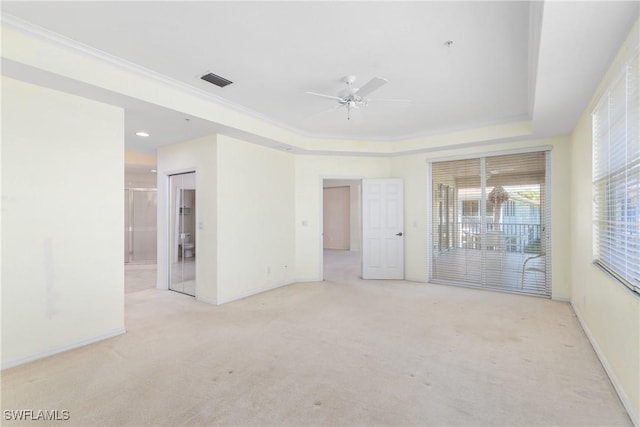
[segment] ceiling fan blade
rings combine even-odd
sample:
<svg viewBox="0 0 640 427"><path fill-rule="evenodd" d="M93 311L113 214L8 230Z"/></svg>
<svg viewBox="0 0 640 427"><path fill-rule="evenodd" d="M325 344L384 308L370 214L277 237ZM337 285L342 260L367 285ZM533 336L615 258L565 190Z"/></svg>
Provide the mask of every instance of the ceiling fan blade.
<svg viewBox="0 0 640 427"><path fill-rule="evenodd" d="M413 101L409 99L398 99L378 98L367 98L367 101L371 101L376 102L380 101L387 102L403 102L408 103Z"/></svg>
<svg viewBox="0 0 640 427"><path fill-rule="evenodd" d="M331 112L344 107L344 104L336 104L335 106L324 110L319 111L308 116L303 119L303 121L310 121L325 115Z"/></svg>
<svg viewBox="0 0 640 427"><path fill-rule="evenodd" d="M323 94L312 92L305 92L303 93L308 94L321 97L342 101L342 98L335 96Z"/></svg>
<svg viewBox="0 0 640 427"><path fill-rule="evenodd" d="M386 79L378 77L375 77L358 89L357 94L362 97L366 97L369 94L376 90L383 85L387 83Z"/></svg>

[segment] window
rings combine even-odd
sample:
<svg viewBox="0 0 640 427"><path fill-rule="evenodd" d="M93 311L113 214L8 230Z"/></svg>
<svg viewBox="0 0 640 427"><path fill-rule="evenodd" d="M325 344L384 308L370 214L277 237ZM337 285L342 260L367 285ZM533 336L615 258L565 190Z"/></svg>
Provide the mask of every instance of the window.
<svg viewBox="0 0 640 427"><path fill-rule="evenodd" d="M640 109L640 69L638 51L636 48L635 56L626 63L619 78L613 83L603 95L592 114L593 124L593 180L594 202L593 216L594 232L594 262L606 271L635 292L640 292Z"/></svg>
<svg viewBox="0 0 640 427"><path fill-rule="evenodd" d="M513 201L509 200L503 205L504 213L504 217L515 217L516 215L516 203Z"/></svg>

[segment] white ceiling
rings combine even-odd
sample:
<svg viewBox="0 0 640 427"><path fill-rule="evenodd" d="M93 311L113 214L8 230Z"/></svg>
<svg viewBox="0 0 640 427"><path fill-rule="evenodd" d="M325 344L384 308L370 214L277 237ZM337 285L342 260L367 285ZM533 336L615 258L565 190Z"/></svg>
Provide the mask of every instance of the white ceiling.
<svg viewBox="0 0 640 427"><path fill-rule="evenodd" d="M565 134L571 130L625 36L638 16L639 2L546 2L499 2L183 2L153 1L131 2L2 2L2 12L27 22L217 96L240 109L305 135L374 140L393 140L531 119L537 135ZM190 124L203 134L217 127L205 123L185 122L185 115L148 105L126 107L127 147L146 148L129 133L142 127L162 136L152 147L184 139L183 127ZM412 103L372 103L352 120L347 120L345 109L331 110L334 101L303 94L308 91L337 95L344 86L340 79L349 74L356 75L360 84L377 75L390 81L370 97L375 98L409 98ZM198 79L209 71L235 82L222 89Z"/></svg>

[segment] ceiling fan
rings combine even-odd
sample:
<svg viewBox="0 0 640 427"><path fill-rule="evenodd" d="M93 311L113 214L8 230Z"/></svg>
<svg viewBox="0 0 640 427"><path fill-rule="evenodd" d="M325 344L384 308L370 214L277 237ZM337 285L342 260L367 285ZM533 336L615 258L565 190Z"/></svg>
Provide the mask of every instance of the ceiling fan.
<svg viewBox="0 0 640 427"><path fill-rule="evenodd" d="M335 100L339 103L335 108L336 109L343 107L347 108L347 117L350 121L351 110L367 106L369 101L383 101L410 102L410 100L404 99L374 99L366 97L389 81L385 78L375 77L370 80L360 88L355 87L356 76L350 75L343 78L342 80L348 87L339 92L338 96L324 94L312 92L304 92L308 94Z"/></svg>

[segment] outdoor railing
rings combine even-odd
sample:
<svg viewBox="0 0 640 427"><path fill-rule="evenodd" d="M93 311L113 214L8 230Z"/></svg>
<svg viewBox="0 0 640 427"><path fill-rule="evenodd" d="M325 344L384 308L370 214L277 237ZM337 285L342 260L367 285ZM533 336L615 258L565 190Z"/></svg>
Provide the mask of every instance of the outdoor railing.
<svg viewBox="0 0 640 427"><path fill-rule="evenodd" d="M481 222L463 221L445 224L437 224L434 237L434 247L441 251L453 248L473 249L480 250L484 244L485 249L524 253L540 253L541 229L541 224L517 223L487 223L484 231Z"/></svg>

